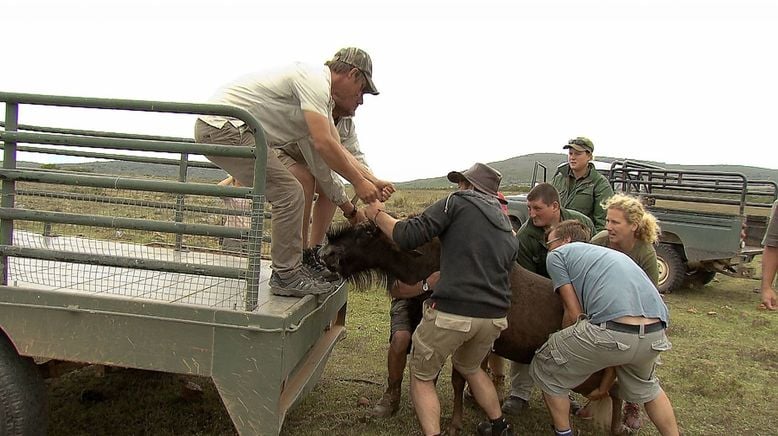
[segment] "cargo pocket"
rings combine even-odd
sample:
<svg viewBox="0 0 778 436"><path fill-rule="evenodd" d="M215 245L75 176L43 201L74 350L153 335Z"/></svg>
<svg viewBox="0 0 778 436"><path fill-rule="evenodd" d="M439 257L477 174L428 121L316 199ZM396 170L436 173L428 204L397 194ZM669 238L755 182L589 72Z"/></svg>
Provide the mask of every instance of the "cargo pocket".
<svg viewBox="0 0 778 436"><path fill-rule="evenodd" d="M507 318L497 318L499 319L494 319L493 322L494 326L501 332L506 329L507 329L508 325L508 323Z"/></svg>
<svg viewBox="0 0 778 436"><path fill-rule="evenodd" d="M669 351L672 347L672 346L671 342L666 338L668 337L663 337L663 338L653 342L651 346L652 350L659 352Z"/></svg>
<svg viewBox="0 0 778 436"><path fill-rule="evenodd" d="M535 359L540 359L542 364L547 365L553 363L560 366L565 365L569 360L548 340L541 348L536 351Z"/></svg>
<svg viewBox="0 0 778 436"><path fill-rule="evenodd" d="M429 378L434 378L437 373L440 369L437 365L433 358L434 354L434 350L426 344L417 338L414 338L412 345L412 368L418 375L421 379L425 380Z"/></svg>
<svg viewBox="0 0 778 436"><path fill-rule="evenodd" d="M435 319L435 325L442 329L466 333L471 330L471 321L472 320L447 314L439 312L438 313Z"/></svg>

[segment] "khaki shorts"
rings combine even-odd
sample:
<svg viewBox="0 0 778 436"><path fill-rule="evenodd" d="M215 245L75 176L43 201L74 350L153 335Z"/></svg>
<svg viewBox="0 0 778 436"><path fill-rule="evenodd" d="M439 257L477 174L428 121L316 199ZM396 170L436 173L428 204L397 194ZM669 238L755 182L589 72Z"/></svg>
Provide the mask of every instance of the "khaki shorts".
<svg viewBox="0 0 778 436"><path fill-rule="evenodd" d="M538 386L546 393L559 396L567 395L571 389L583 383L590 375L608 367L615 367L619 383L619 397L627 401L642 404L655 399L659 393L660 385L654 373L660 353L671 348L664 329L641 335L637 333L627 333L611 330L591 323L585 319L581 319L573 325L551 335L546 343L538 349L530 366L530 375Z"/></svg>
<svg viewBox="0 0 778 436"><path fill-rule="evenodd" d="M495 340L507 326L507 321L505 317L493 319L489 318L476 318L442 312L432 308L429 299L424 304L423 317L421 323L415 331L412 338L413 343L410 362L411 373L418 379L427 381L432 380L437 376L449 356L452 356L452 365L462 374L471 374L478 370L482 361L491 349Z"/></svg>

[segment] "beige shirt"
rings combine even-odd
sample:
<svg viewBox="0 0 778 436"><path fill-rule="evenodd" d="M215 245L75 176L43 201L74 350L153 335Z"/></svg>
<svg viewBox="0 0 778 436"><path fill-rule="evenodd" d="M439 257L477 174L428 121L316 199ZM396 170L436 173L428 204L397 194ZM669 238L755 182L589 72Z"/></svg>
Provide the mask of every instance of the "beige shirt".
<svg viewBox="0 0 778 436"><path fill-rule="evenodd" d="M210 103L225 104L239 107L245 109L259 121L265 133L269 148L275 148L306 140L310 143L310 133L303 115L303 111L315 112L331 120L334 103L331 97L331 74L329 67L321 65L317 66L300 63L295 63L286 67L245 76L219 90L209 99ZM202 116L199 118L211 126L221 129L227 121L239 128L244 123L237 119L221 116Z"/></svg>
<svg viewBox="0 0 778 436"><path fill-rule="evenodd" d="M290 144L281 148L282 152L298 162L305 163L324 193L334 204L339 205L349 201L343 182L339 176L314 152L310 140L304 140L294 144ZM361 150L352 117L344 117L339 119L336 125L341 144L350 153L362 164L369 169Z"/></svg>

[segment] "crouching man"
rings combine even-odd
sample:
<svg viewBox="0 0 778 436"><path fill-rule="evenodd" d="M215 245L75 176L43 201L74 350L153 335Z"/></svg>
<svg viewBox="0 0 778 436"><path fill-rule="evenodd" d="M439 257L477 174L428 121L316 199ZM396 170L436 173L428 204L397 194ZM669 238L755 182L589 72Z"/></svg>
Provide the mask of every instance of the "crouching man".
<svg viewBox="0 0 778 436"><path fill-rule="evenodd" d="M580 385L592 374L608 367L615 367L619 383L616 395L623 400L644 405L647 413L662 435L679 435L678 427L670 401L657 380L655 370L660 353L670 349L671 345L664 332L668 324L668 310L650 279L629 257L618 251L586 243L589 238L588 230L578 222L569 220L552 227L547 236L548 255L546 265L555 290L559 294L564 306L563 330L553 334L537 352L531 364L530 373L534 381L541 389L557 435L571 435L568 394L571 388Z"/></svg>

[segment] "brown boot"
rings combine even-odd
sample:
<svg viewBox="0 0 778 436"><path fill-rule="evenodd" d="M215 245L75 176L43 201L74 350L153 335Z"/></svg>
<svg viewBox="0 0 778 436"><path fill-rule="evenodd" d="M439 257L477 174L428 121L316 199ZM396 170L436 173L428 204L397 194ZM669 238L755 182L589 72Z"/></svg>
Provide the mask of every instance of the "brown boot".
<svg viewBox="0 0 778 436"><path fill-rule="evenodd" d="M402 380L395 382L389 381L386 390L381 398L371 412L372 415L379 418L384 418L392 416L399 410L399 406L401 395L401 386Z"/></svg>

